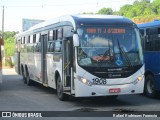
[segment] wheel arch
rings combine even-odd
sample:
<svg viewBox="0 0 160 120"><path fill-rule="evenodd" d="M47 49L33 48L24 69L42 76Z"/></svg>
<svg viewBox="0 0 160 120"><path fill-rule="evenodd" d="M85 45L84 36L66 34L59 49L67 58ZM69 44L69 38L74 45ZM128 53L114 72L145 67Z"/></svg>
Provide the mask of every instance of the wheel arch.
<svg viewBox="0 0 160 120"><path fill-rule="evenodd" d="M145 77L148 75L152 75L154 78L154 73L149 70L146 70L145 73Z"/></svg>

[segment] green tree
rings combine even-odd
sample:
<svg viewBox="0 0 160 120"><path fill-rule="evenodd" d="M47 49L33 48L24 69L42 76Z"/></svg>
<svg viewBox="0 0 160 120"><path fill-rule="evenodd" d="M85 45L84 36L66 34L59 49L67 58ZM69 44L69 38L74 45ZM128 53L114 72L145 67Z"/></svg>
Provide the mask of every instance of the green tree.
<svg viewBox="0 0 160 120"><path fill-rule="evenodd" d="M113 11L113 15L120 15L120 12L118 11Z"/></svg>
<svg viewBox="0 0 160 120"><path fill-rule="evenodd" d="M137 3L139 4L134 5L135 11L136 9L136 16L143 16L146 15L144 16L148 15L155 14L153 10L152 11L152 7L150 1L146 0L141 0L141 2Z"/></svg>
<svg viewBox="0 0 160 120"><path fill-rule="evenodd" d="M14 47L15 49L14 45L15 47L14 36L15 36L17 32L12 31L14 32L6 31L8 32L4 32L4 47L5 53L5 57L13 56L14 54Z"/></svg>
<svg viewBox="0 0 160 120"><path fill-rule="evenodd" d="M112 15L113 13L113 12L112 8L103 8L99 10L97 14L99 14Z"/></svg>
<svg viewBox="0 0 160 120"><path fill-rule="evenodd" d="M159 6L160 0L155 0L155 4L153 6L151 2L150 4L150 0L135 0L133 4L134 5L125 5L120 8L120 15L125 16L131 18L139 16L145 16L156 15L156 11L158 13L157 7L158 9L160 5Z"/></svg>
<svg viewBox="0 0 160 120"><path fill-rule="evenodd" d="M14 51L15 47L14 36L17 35L15 34L19 32L17 32L11 31L13 32L8 31L6 32L4 32L4 50L2 51L3 53L3 57L5 57L5 60L4 58L5 62L5 65L8 66L13 67L13 61L11 60L11 56L14 56ZM3 63L4 64L4 60Z"/></svg>
<svg viewBox="0 0 160 120"><path fill-rule="evenodd" d="M152 3L152 8L154 12L158 15L160 14L160 0L154 0Z"/></svg>
<svg viewBox="0 0 160 120"><path fill-rule="evenodd" d="M120 15L128 17L127 16L127 14L130 14L128 13L132 8L134 6L127 4L121 7L119 13L120 11Z"/></svg>

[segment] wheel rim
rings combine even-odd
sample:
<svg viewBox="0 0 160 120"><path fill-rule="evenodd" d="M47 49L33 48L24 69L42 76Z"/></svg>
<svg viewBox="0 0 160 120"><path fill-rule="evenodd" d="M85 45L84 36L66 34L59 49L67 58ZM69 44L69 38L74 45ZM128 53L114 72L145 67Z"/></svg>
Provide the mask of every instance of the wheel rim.
<svg viewBox="0 0 160 120"><path fill-rule="evenodd" d="M147 86L148 93L152 94L154 91L154 84L152 80L149 80Z"/></svg>

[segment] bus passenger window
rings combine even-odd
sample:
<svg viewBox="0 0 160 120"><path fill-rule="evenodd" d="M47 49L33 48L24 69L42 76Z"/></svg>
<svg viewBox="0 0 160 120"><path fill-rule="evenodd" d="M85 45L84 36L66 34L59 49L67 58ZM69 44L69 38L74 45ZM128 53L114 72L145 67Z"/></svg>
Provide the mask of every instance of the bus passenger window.
<svg viewBox="0 0 160 120"><path fill-rule="evenodd" d="M49 41L53 40L53 30L51 31L49 31Z"/></svg>
<svg viewBox="0 0 160 120"><path fill-rule="evenodd" d="M55 44L55 52L61 52L61 41L56 41Z"/></svg>
<svg viewBox="0 0 160 120"><path fill-rule="evenodd" d="M146 50L149 51L159 51L159 32L158 34L159 30L158 28L149 28L151 29L147 29L146 33L147 31L147 36L146 40L147 38L146 43Z"/></svg>
<svg viewBox="0 0 160 120"><path fill-rule="evenodd" d="M21 44L23 44L22 37L20 41L21 41Z"/></svg>
<svg viewBox="0 0 160 120"><path fill-rule="evenodd" d="M49 42L48 45L48 52L54 52L54 42Z"/></svg>
<svg viewBox="0 0 160 120"><path fill-rule="evenodd" d="M28 39L27 43L30 43L30 36L28 36Z"/></svg>
<svg viewBox="0 0 160 120"><path fill-rule="evenodd" d="M49 53L50 51L50 42L48 42L48 47L47 48Z"/></svg>
<svg viewBox="0 0 160 120"><path fill-rule="evenodd" d="M50 52L54 52L54 42L51 42L50 45Z"/></svg>
<svg viewBox="0 0 160 120"><path fill-rule="evenodd" d="M140 33L143 38L144 36L144 29L140 29Z"/></svg>
<svg viewBox="0 0 160 120"><path fill-rule="evenodd" d="M63 36L63 29L59 28L61 29L58 29L57 35L58 39L62 40Z"/></svg>
<svg viewBox="0 0 160 120"><path fill-rule="evenodd" d="M36 43L36 34L34 34L33 37L33 43Z"/></svg>
<svg viewBox="0 0 160 120"><path fill-rule="evenodd" d="M25 37L23 37L23 44L25 44Z"/></svg>
<svg viewBox="0 0 160 120"><path fill-rule="evenodd" d="M39 42L38 44L37 42L36 49L35 51L37 52L41 52L41 43Z"/></svg>

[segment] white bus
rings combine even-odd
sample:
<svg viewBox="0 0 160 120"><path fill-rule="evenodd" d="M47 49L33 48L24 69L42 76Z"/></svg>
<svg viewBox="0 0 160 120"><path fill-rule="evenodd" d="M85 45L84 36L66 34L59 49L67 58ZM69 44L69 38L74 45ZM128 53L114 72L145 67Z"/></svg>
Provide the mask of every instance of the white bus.
<svg viewBox="0 0 160 120"><path fill-rule="evenodd" d="M16 36L16 63L15 68L17 72L23 76L23 81L29 85L34 81L41 83L45 86L53 88L57 90L57 95L60 100L66 100L69 94L75 97L112 96L116 96L124 94L134 94L143 93L144 85L144 67L143 58L140 35L139 36L139 31L135 23L125 17L117 16L93 15L72 15L70 16L65 16L55 19L44 22L32 27L28 31L21 33Z"/></svg>

